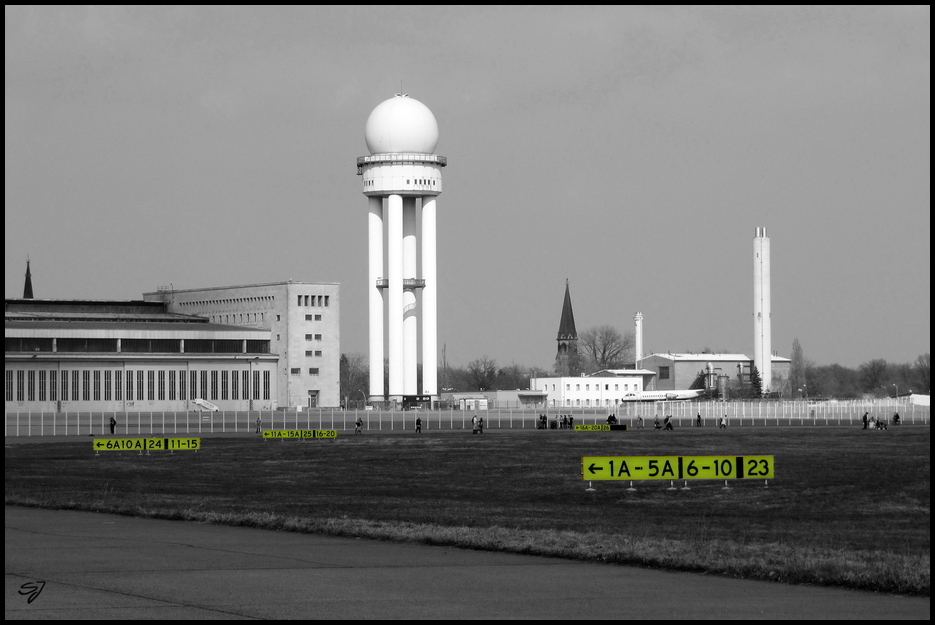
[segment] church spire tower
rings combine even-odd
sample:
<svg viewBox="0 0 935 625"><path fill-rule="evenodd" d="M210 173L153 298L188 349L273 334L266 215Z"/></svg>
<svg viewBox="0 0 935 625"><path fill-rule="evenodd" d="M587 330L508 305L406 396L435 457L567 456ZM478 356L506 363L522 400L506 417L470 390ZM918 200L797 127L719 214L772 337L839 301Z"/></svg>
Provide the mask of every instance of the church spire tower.
<svg viewBox="0 0 935 625"><path fill-rule="evenodd" d="M27 268L25 276L24 294L23 297L25 299L33 299L33 289L32 284L30 266L30 262L27 258Z"/></svg>
<svg viewBox="0 0 935 625"><path fill-rule="evenodd" d="M568 279L567 278L562 313L557 338L558 346L556 358L556 371L561 375L567 375L574 372L569 371L570 360L574 360L577 353L577 343L578 337L575 324L572 306Z"/></svg>

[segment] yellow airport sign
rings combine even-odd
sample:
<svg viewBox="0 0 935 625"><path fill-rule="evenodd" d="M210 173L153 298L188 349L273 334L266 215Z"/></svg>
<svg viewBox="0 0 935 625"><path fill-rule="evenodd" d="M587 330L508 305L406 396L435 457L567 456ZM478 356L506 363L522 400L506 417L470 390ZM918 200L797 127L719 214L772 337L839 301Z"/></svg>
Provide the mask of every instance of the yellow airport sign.
<svg viewBox="0 0 935 625"><path fill-rule="evenodd" d="M653 457L582 457L582 479L587 480L614 480L715 479L774 479L774 456L655 456Z"/></svg>
<svg viewBox="0 0 935 625"><path fill-rule="evenodd" d="M263 430L263 438L293 439L324 438L336 439L338 430Z"/></svg>
<svg viewBox="0 0 935 625"><path fill-rule="evenodd" d="M117 438L115 439L94 439L93 444L95 451L121 451L128 450L132 451L167 450L200 450L200 438Z"/></svg>
<svg viewBox="0 0 935 625"><path fill-rule="evenodd" d="M592 425L582 424L574 426L575 431L626 431L628 428L627 424L596 424Z"/></svg>

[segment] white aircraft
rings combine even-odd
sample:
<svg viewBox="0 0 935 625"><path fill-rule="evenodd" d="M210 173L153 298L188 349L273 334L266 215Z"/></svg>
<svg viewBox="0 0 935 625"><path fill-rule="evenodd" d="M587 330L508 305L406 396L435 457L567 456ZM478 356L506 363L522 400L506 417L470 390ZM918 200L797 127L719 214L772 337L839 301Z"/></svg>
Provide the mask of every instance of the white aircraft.
<svg viewBox="0 0 935 625"><path fill-rule="evenodd" d="M696 390L679 390L657 391L645 391L626 394L620 401L661 401L684 400L697 398L703 396L705 389L698 389Z"/></svg>

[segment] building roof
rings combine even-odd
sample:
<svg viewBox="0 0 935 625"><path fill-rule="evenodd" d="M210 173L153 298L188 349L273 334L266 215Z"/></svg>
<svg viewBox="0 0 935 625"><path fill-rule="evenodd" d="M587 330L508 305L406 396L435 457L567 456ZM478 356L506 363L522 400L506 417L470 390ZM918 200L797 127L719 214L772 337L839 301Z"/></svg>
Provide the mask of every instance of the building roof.
<svg viewBox="0 0 935 625"><path fill-rule="evenodd" d="M203 317L172 313L120 313L98 312L58 312L6 311L5 316L5 322L25 322L34 323L43 321L58 322L108 322L112 323L121 322L125 323L144 322L183 323L207 323L207 319Z"/></svg>
<svg viewBox="0 0 935 625"><path fill-rule="evenodd" d="M604 369L606 370L601 370L588 375L587 377L625 377L629 376L656 375L656 372L644 369Z"/></svg>
<svg viewBox="0 0 935 625"><path fill-rule="evenodd" d="M557 340L578 340L573 313L568 280L566 278L566 285L563 306Z"/></svg>
<svg viewBox="0 0 935 625"><path fill-rule="evenodd" d="M745 354L739 353L716 354L714 353L655 353L644 356L642 360L655 356L675 361L690 362L725 362L752 361L753 359ZM770 361L777 362L783 362L788 361L792 361L788 358L777 356L772 356Z"/></svg>
<svg viewBox="0 0 935 625"><path fill-rule="evenodd" d="M225 290L244 289L275 286L302 285L339 286L339 282L313 282L290 280L285 281L238 285L212 286L200 288L186 289L175 289L159 288L157 291L145 292L143 297L150 296L160 296L166 293L195 293L209 291Z"/></svg>

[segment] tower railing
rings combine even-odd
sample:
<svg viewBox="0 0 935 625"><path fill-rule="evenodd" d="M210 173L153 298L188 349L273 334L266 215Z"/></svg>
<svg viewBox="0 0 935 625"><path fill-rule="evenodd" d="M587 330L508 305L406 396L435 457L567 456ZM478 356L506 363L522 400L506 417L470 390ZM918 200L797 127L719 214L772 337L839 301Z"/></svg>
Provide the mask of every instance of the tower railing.
<svg viewBox="0 0 935 625"><path fill-rule="evenodd" d="M412 290L425 287L425 279L403 279L403 290ZM389 279L380 277L376 279L376 287L379 288L384 289L389 287Z"/></svg>

